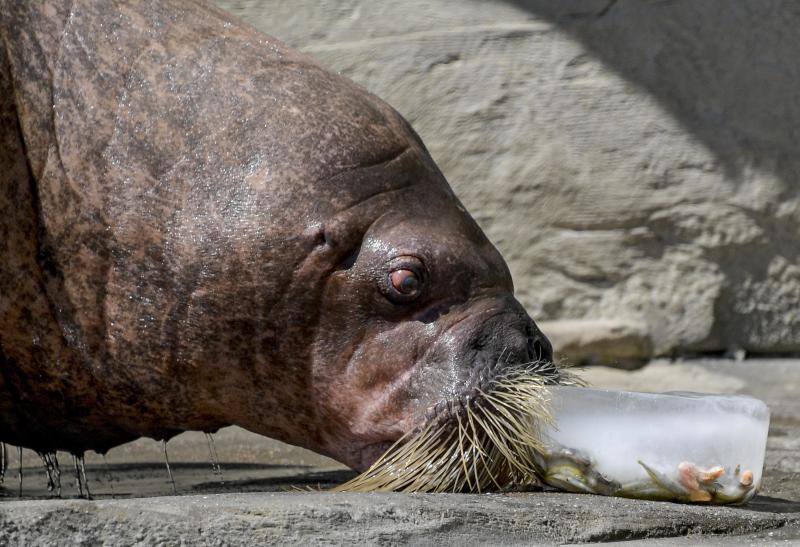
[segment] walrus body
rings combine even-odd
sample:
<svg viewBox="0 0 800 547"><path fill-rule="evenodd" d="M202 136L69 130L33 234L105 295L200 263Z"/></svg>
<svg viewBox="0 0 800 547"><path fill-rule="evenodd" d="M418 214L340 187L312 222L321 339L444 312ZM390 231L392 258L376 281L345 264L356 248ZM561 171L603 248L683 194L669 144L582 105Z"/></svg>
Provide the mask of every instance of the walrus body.
<svg viewBox="0 0 800 547"><path fill-rule="evenodd" d="M385 447L442 405L472 394L505 364L551 358L550 345L515 299L506 263L458 201L417 136L394 110L361 88L316 66L313 61L202 3L190 1L0 0L0 440L40 450L100 451L141 436L163 439L188 429L211 431L230 423L324 453L359 469L369 464Z"/></svg>

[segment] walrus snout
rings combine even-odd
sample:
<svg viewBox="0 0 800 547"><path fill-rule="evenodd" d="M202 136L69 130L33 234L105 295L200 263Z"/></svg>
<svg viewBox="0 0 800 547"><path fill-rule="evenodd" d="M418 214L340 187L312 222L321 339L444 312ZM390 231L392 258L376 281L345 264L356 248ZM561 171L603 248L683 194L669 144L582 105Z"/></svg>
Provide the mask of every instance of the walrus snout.
<svg viewBox="0 0 800 547"><path fill-rule="evenodd" d="M364 339L350 356L346 367L348 382L338 384L336 391L331 393L331 410L338 412L337 428L326 433L326 452L358 470L365 470L395 441L424 427L434 420L447 421L468 405L481 404L482 397L493 389L497 379L507 377L509 372L524 367L543 376L543 383L557 381L558 372L552 362L552 345L509 290L489 289L462 303L451 305L448 312L432 322L413 320L400 322L389 333Z"/></svg>
<svg viewBox="0 0 800 547"><path fill-rule="evenodd" d="M496 410L498 390L519 390L531 393L530 408L537 409L540 402L531 390L532 385L542 386L560 381L560 375L553 362L552 346L547 338L509 292L470 302L456 310L428 351L422 362L417 364L416 373L404 391L414 402L414 406L402 421L405 429L396 438L402 440L395 446L387 442L369 444L359 451L356 469L364 472L383 455L391 453L408 440L427 436L432 431L464 433L464 428L474 428L476 424L470 424L476 415L499 417ZM524 419L536 420L539 416L531 415Z"/></svg>
<svg viewBox="0 0 800 547"><path fill-rule="evenodd" d="M479 372L506 364L512 364L538 362L553 362L553 352L551 343L513 297L507 297L504 301L504 311L489 318L472 327L472 331L466 334L471 340L464 349L465 355L462 359L473 362L473 372Z"/></svg>
<svg viewBox="0 0 800 547"><path fill-rule="evenodd" d="M429 358L430 362L421 367L419 389L437 390L440 398L450 398L474 395L476 391L485 390L495 375L507 367L522 364L535 364L544 371L552 369L553 352L551 343L510 292L478 299L466 306L432 345ZM446 377L451 373L450 386ZM439 375L439 381L434 380Z"/></svg>

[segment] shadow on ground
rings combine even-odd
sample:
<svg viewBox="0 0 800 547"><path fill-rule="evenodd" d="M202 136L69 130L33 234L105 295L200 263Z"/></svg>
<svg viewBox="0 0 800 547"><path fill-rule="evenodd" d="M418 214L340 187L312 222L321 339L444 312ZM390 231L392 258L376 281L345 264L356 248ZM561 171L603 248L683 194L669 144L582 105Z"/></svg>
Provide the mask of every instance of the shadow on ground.
<svg viewBox="0 0 800 547"><path fill-rule="evenodd" d="M192 493L210 492L214 493L231 492L299 491L313 490L317 491L326 490L345 482L356 476L355 472L347 470L335 470L337 471L314 472L302 473L280 477L270 477L258 479L251 479L227 481L212 481L196 484L191 487Z"/></svg>
<svg viewBox="0 0 800 547"><path fill-rule="evenodd" d="M747 510L783 514L796 513L800 514L800 502L768 496L757 496L746 505Z"/></svg>

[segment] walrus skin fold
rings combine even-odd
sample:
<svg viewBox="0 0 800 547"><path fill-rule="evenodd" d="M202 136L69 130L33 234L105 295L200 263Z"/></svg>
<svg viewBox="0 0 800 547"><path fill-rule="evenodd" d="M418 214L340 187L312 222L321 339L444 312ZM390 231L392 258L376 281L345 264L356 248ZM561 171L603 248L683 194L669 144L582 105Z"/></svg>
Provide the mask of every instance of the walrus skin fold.
<svg viewBox="0 0 800 547"><path fill-rule="evenodd" d="M414 131L394 109L360 87L315 65L314 61L204 3L187 0L0 0L0 440L40 451L99 452L142 436L165 440L185 430L212 431L230 424L325 454L363 471L394 441L423 422L427 413L476 392L498 371L516 363L553 360L551 346L515 298L507 264L460 203Z"/></svg>

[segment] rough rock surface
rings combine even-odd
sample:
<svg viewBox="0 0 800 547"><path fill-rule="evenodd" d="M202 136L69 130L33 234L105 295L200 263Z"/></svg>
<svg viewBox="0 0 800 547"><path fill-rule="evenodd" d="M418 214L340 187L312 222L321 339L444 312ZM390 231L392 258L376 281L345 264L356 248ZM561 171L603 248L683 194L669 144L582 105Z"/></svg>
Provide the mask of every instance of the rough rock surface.
<svg viewBox="0 0 800 547"><path fill-rule="evenodd" d="M266 32L295 45L383 97L405 114L423 137L454 188L510 263L520 297L536 319L622 319L644 325L656 354L742 349L754 352L796 352L800 350L800 187L796 183L800 169L800 117L797 27L800 22L800 6L790 0L740 3L721 9L715 2L615 0L410 0L402 3L385 0L217 0L218 4Z"/></svg>
<svg viewBox="0 0 800 547"><path fill-rule="evenodd" d="M285 544L384 544L388 543L439 544L516 544L536 542L556 543L667 537L690 534L739 534L761 532L797 523L797 515L726 508L709 509L700 507L563 494L446 495L299 493L267 493L157 498L149 500L106 500L97 502L76 500L11 502L0 507L0 541L5 545L96 545L154 545L159 544L248 545L273 542ZM626 519L614 518L624 512Z"/></svg>
<svg viewBox="0 0 800 547"><path fill-rule="evenodd" d="M539 326L547 335L556 349L555 357L559 362L573 366L598 365L607 365L631 369L643 365L645 361L643 357L652 354L652 343L645 326L628 321L612 320L573 320L542 321Z"/></svg>

